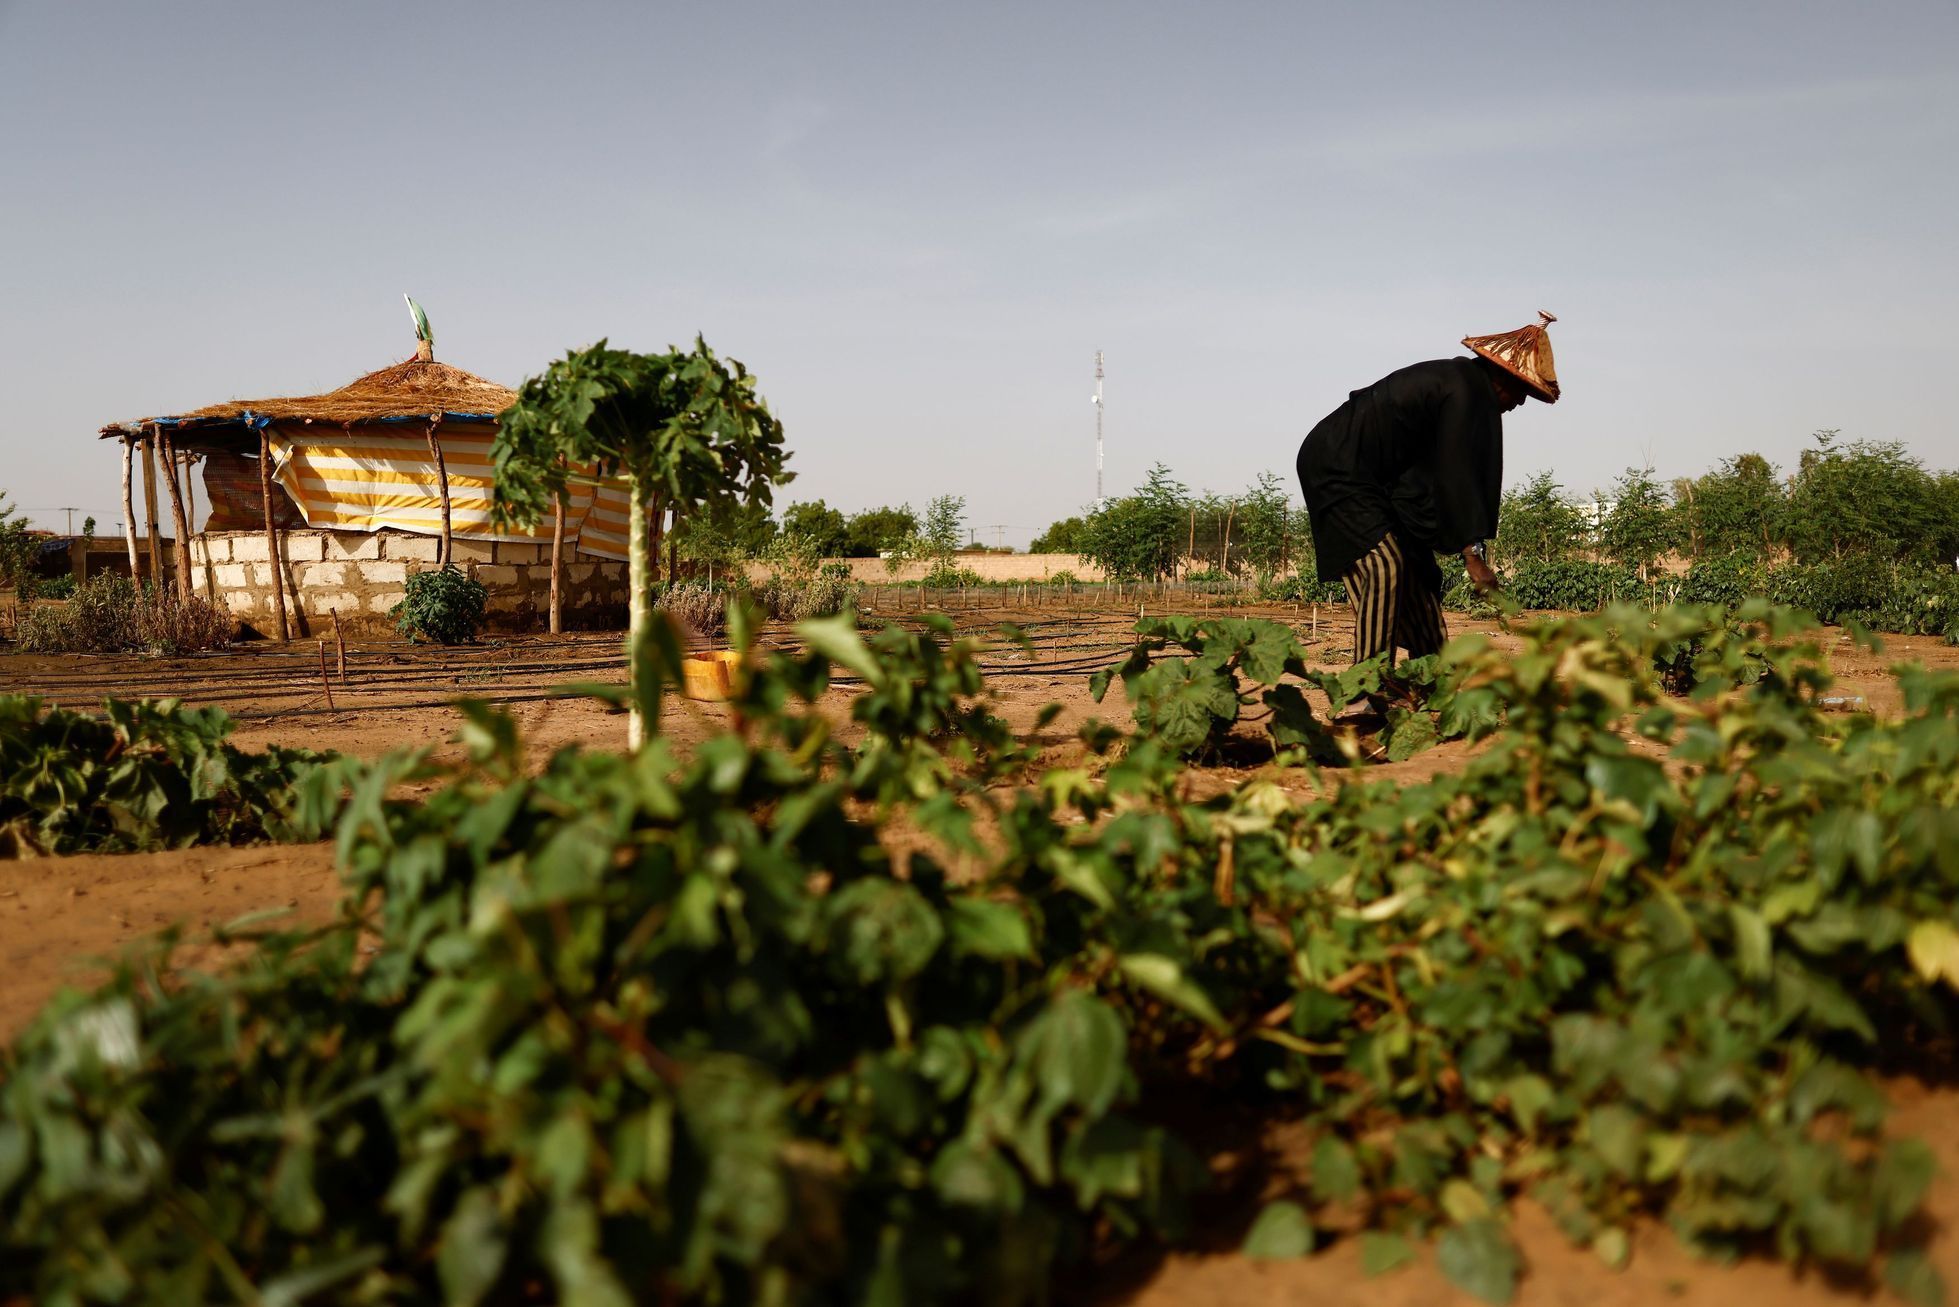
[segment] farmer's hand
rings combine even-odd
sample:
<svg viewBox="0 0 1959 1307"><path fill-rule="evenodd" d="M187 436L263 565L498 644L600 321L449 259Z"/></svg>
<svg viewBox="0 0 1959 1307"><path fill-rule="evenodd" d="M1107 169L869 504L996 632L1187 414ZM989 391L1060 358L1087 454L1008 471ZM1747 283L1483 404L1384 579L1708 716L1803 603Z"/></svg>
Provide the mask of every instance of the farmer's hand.
<svg viewBox="0 0 1959 1307"><path fill-rule="evenodd" d="M1499 584L1498 576L1483 558L1473 552L1465 552L1464 559L1469 579L1479 593L1488 593L1497 589Z"/></svg>

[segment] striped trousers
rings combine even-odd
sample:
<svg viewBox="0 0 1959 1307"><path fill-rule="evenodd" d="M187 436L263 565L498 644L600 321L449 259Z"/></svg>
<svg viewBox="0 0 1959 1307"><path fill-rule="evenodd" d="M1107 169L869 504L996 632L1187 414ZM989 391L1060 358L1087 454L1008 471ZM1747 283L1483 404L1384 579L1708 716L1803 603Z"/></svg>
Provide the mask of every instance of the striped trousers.
<svg viewBox="0 0 1959 1307"><path fill-rule="evenodd" d="M1355 613L1354 662L1359 663L1386 651L1391 666L1397 644L1413 657L1439 652L1447 636L1439 595L1415 582L1396 538L1391 531L1342 577Z"/></svg>

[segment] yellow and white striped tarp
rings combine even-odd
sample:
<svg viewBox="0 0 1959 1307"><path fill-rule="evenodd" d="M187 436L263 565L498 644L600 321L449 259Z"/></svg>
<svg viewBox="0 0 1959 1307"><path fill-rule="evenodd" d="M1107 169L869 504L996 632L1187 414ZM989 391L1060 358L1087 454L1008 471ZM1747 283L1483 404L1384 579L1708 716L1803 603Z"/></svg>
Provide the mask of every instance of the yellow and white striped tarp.
<svg viewBox="0 0 1959 1307"><path fill-rule="evenodd" d="M276 426L270 429L274 479L291 495L308 527L371 532L386 529L426 535L441 535L441 496L435 469L423 432L296 428ZM491 525L494 467L490 452L494 434L491 429L458 427L438 431L448 481L452 535L463 540L548 541L553 528L549 517L529 531ZM624 487L573 485L567 487L566 538L582 554L614 560L626 559L628 498Z"/></svg>

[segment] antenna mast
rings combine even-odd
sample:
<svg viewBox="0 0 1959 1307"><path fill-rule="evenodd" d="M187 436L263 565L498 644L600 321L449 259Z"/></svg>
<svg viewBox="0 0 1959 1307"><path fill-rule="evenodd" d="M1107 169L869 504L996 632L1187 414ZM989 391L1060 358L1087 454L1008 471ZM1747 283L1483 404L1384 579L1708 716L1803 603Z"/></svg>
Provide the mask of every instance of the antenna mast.
<svg viewBox="0 0 1959 1307"><path fill-rule="evenodd" d="M1097 350L1095 356L1095 392L1093 398L1096 421L1096 487L1095 502L1098 507L1103 502L1103 476L1104 458L1103 419L1104 401L1103 397L1104 359L1103 351Z"/></svg>

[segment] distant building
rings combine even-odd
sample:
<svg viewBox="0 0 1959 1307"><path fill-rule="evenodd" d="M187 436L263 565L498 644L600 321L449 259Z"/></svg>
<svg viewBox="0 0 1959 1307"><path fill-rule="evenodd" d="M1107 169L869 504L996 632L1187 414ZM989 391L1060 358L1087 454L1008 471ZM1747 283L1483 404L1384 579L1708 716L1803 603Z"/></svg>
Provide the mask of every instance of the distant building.
<svg viewBox="0 0 1959 1307"><path fill-rule="evenodd" d="M158 539L159 487L175 490L162 512L193 511L189 469L201 464L209 513L190 541L192 589L275 637L280 585L297 635L336 612L341 620L375 624L401 599L408 574L450 561L489 586L491 623L520 629L537 623L549 589L551 521L527 532L492 527L492 445L499 414L516 400L515 391L436 360L426 340L415 358L366 375L334 391L308 397L226 401L176 416L155 416L105 426L101 436L121 440L143 456L143 507L151 539L149 573L165 568ZM626 491L574 486L566 498L564 609L592 618L625 605Z"/></svg>

